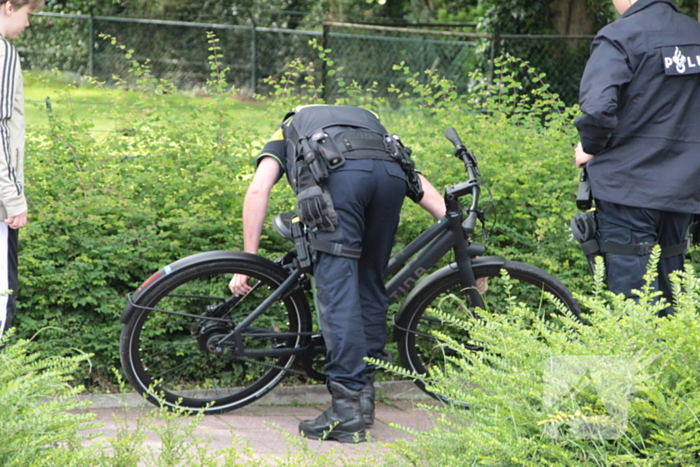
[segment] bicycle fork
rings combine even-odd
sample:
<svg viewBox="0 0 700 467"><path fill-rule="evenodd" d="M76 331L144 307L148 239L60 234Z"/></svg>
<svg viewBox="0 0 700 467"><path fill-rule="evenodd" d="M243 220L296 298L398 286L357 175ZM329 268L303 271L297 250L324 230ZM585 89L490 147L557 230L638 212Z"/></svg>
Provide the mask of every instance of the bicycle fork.
<svg viewBox="0 0 700 467"><path fill-rule="evenodd" d="M453 248L455 256L455 261L463 283L467 287L466 292L473 306L484 309L485 305L481 296L476 286L476 279L473 271L471 257L468 251L470 242L458 216L450 218L450 230L454 236L454 240L455 244ZM477 215L473 211L463 223L468 225L472 221L471 217Z"/></svg>

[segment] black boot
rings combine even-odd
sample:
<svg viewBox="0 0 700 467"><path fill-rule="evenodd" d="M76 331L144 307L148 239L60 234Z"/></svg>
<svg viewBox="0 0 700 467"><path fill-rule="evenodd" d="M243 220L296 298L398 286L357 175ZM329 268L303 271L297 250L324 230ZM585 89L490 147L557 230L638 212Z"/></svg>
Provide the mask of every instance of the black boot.
<svg viewBox="0 0 700 467"><path fill-rule="evenodd" d="M354 391L336 382L330 382L329 387L332 397L332 406L314 420L304 420L299 424L299 433L310 439L335 440L342 443L355 443L367 441L360 400L361 391Z"/></svg>
<svg viewBox="0 0 700 467"><path fill-rule="evenodd" d="M374 382L377 370L374 369L365 374L366 384L361 393L361 404L363 419L366 426L372 425L374 423L375 407L375 393Z"/></svg>

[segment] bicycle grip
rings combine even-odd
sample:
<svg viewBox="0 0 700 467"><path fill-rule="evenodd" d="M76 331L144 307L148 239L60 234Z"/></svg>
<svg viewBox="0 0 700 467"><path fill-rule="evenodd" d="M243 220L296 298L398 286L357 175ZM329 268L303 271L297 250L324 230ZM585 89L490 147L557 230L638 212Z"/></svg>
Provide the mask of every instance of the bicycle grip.
<svg viewBox="0 0 700 467"><path fill-rule="evenodd" d="M464 148L464 146L461 140L456 131L453 127L450 127L446 129L445 133L445 137L457 148Z"/></svg>

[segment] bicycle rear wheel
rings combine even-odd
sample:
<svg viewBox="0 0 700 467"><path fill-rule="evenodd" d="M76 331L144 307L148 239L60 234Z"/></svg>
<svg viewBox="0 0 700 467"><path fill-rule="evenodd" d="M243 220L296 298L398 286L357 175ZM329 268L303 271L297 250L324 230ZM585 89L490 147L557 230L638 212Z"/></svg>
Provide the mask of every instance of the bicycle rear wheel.
<svg viewBox="0 0 700 467"><path fill-rule="evenodd" d="M421 375L430 375L431 371L440 372L444 365L445 357L449 352L438 338L433 335L434 330L440 332L476 351L481 350L479 343L474 342L465 331L459 330L431 315L430 309L441 309L462 320L474 319L473 309L458 270L454 269L441 276L435 278L406 300L395 321L395 329L399 355L402 366ZM562 302L576 316L580 316L580 311L578 305L567 288L555 277L531 265L507 260L504 265L474 265L475 278L488 278L488 290L482 294L486 309L493 313L508 307L508 301L511 297L517 303L522 303L544 316L551 317L561 314L557 307L544 297L544 292L549 292ZM439 395L426 390L425 382L418 378L414 383L424 391L437 399L445 399ZM510 278L507 282L501 275L502 270L506 270Z"/></svg>
<svg viewBox="0 0 700 467"><path fill-rule="evenodd" d="M215 260L174 271L144 289L127 308L129 315L121 333L120 354L124 372L131 385L155 405L161 401L170 408L181 408L187 411L203 411L208 414L221 413L238 408L257 400L277 385L295 362L296 355L240 357L234 352L233 344L216 347L223 337L254 310L283 282L287 275L281 267L265 259L251 255L239 254L240 258ZM298 333L310 331L310 313L305 295L299 291L275 302L244 331L244 348L262 350L304 347L309 337ZM234 273L248 275L257 286L230 309L222 311L219 306L229 297L228 283Z"/></svg>

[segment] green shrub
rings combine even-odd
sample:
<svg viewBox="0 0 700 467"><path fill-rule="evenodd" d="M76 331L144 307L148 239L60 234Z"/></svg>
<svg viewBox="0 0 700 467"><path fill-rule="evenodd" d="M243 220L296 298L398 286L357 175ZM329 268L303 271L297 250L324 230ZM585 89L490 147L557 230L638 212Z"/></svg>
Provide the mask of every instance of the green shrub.
<svg viewBox="0 0 700 467"><path fill-rule="evenodd" d="M415 444L399 443L396 450L414 465L456 466L460 465L529 466L697 465L700 461L700 394L697 390L700 380L698 306L700 302L700 282L690 267L674 279L677 295L676 314L669 318L657 318L655 313L664 307L646 285L637 302L602 290L602 273L598 275L595 294L578 297L589 312L587 326L568 317L548 322L541 320L537 312L514 303L506 313L479 312L484 321L460 322L450 317L449 310L433 310L436 316L466 330L473 341L486 343L486 351L472 354L463 347L464 342L445 341L449 363L444 375L431 375L431 389L468 405L468 410L456 403L435 408L437 424L431 431L416 434ZM648 272L645 283L650 284L655 275Z"/></svg>
<svg viewBox="0 0 700 467"><path fill-rule="evenodd" d="M230 447L218 450L211 449L211 440L197 431L204 415L185 416L179 411L173 411L163 406L141 413L136 418L122 419L119 409L113 414L117 428L116 436L96 439L98 435L81 435L79 431L100 427L94 420L95 415L88 411L89 403L76 397L84 388L69 385L79 367L86 365L89 356L84 354L62 357L45 357L38 350L35 342L20 339L16 340L7 334L3 337L5 346L0 353L0 465L10 467L136 467L197 466L201 467L270 466L313 466L340 465L373 466L380 461L367 449L363 455L347 459L333 449L320 454L310 448L309 441L288 435L289 449L273 462L255 454L249 444L232 433L232 443ZM146 444L149 432L160 442L157 446ZM122 391L126 390L121 379L117 376Z"/></svg>
<svg viewBox="0 0 700 467"><path fill-rule="evenodd" d="M147 70L141 68L136 92L124 84L109 110L118 132L93 133L90 116L79 121L64 111L60 116L48 114L49 126L28 133L29 196L33 220L22 232L20 307L16 322L23 335L30 335L40 328L49 328L39 339L42 349L58 355L66 348L76 347L95 354L91 385L110 384L109 367L118 366L119 315L125 303L125 295L162 266L192 253L221 249L241 249L240 207L252 166L253 147L261 140L259 126L266 133L269 126L263 112L253 109L242 113L229 91L206 99L200 107L170 106L165 99L170 86L150 79ZM70 106L70 92L63 96L63 106ZM93 109L94 114L105 109Z"/></svg>
<svg viewBox="0 0 700 467"><path fill-rule="evenodd" d="M88 428L85 424L94 418L94 414L69 412L72 410L83 408L86 404L78 402L75 396L83 389L79 386L73 387L69 384L78 368L85 365L89 356L82 354L64 357L46 357L36 351L36 343L25 340L14 342L11 336L5 335L3 339L4 347L0 352L0 440L0 465L21 467L30 466L87 466L95 451L80 448L78 453L73 451L87 438L78 434L79 428Z"/></svg>

